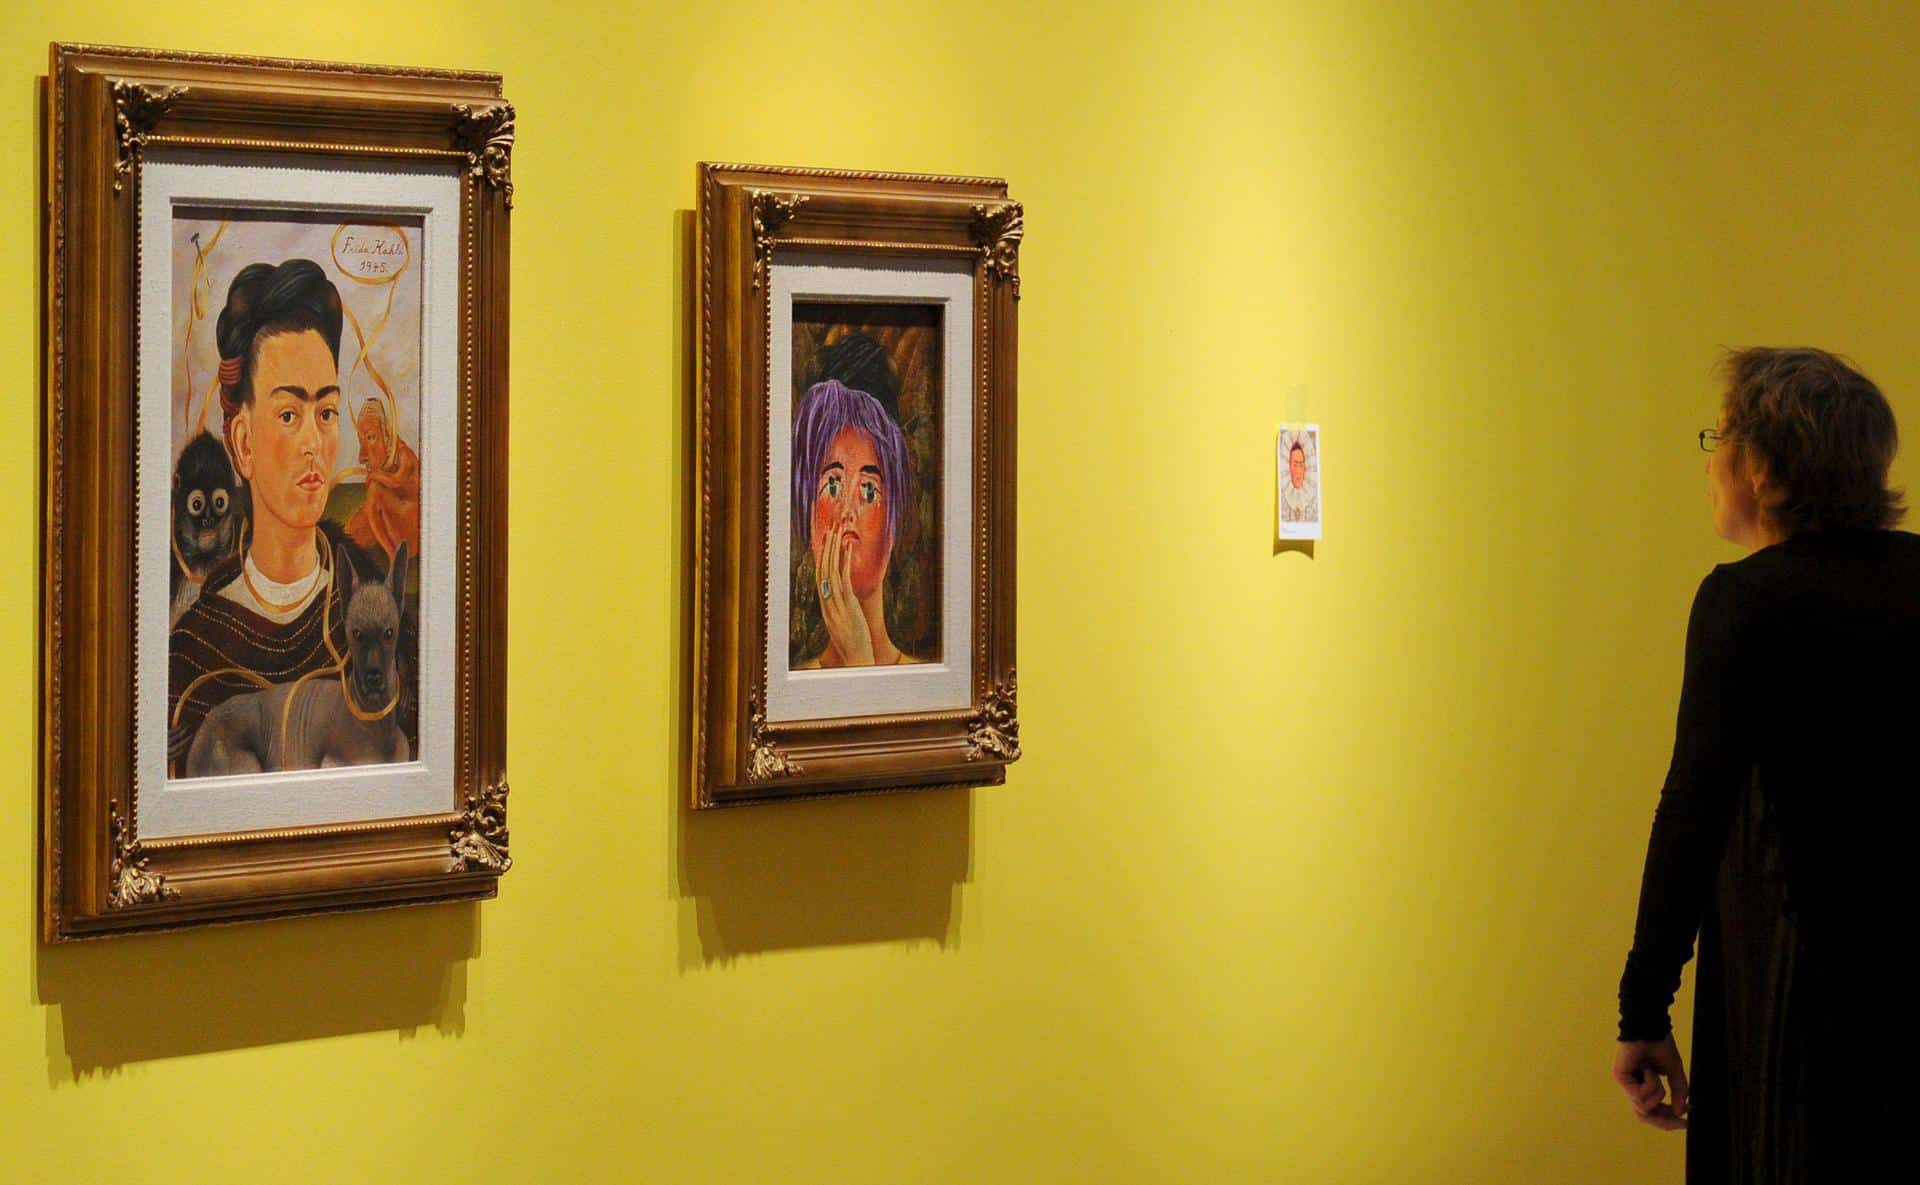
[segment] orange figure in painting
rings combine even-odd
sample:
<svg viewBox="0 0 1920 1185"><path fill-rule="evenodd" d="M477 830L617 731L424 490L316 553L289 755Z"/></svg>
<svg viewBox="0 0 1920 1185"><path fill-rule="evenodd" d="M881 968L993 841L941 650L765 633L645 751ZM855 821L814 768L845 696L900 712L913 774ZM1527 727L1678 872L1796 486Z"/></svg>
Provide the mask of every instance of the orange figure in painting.
<svg viewBox="0 0 1920 1185"><path fill-rule="evenodd" d="M420 554L420 463L418 455L397 433L382 400L370 397L362 406L356 421L360 453L366 472L366 499L349 519L345 528L352 541L371 552L377 546L390 560L403 542L415 556Z"/></svg>

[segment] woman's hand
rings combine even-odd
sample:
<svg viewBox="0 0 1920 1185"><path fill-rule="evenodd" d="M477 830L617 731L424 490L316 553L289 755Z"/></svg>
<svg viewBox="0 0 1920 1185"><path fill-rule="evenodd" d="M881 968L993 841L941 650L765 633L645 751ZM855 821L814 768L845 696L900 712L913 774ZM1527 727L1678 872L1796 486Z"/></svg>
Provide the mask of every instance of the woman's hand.
<svg viewBox="0 0 1920 1185"><path fill-rule="evenodd" d="M829 535L816 568L816 592L831 644L845 666L874 665L875 659L871 631L862 609L852 591L851 566L853 549L844 545L841 527L837 524Z"/></svg>
<svg viewBox="0 0 1920 1185"><path fill-rule="evenodd" d="M1640 1120L1666 1131L1685 1129L1689 1103L1689 1090L1682 1057L1670 1032L1658 1042L1618 1042L1613 1065L1613 1078L1626 1092Z"/></svg>

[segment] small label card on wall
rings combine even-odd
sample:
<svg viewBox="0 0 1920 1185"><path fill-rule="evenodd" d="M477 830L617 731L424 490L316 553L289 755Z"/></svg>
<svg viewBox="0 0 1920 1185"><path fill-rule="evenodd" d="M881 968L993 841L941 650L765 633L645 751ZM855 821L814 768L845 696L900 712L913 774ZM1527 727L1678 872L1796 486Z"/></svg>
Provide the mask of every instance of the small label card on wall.
<svg viewBox="0 0 1920 1185"><path fill-rule="evenodd" d="M1322 537L1323 500L1321 438L1319 424L1285 426L1279 431L1277 448L1278 476L1279 537L1283 540L1316 540Z"/></svg>

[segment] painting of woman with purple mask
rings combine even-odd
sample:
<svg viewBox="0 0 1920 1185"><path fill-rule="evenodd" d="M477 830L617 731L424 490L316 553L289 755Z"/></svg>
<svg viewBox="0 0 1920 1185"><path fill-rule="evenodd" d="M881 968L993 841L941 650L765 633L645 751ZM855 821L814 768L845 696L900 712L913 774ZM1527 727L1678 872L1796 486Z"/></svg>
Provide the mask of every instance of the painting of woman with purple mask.
<svg viewBox="0 0 1920 1185"><path fill-rule="evenodd" d="M938 662L938 572L930 524L937 501L924 487L924 472L938 468L932 388L937 381L937 325L914 325L937 316L937 309L893 306L818 306L817 311L796 307L796 355L796 384L807 382L794 403L791 477L795 620L790 631L790 665L795 670ZM819 333L807 334L803 313L811 312Z"/></svg>

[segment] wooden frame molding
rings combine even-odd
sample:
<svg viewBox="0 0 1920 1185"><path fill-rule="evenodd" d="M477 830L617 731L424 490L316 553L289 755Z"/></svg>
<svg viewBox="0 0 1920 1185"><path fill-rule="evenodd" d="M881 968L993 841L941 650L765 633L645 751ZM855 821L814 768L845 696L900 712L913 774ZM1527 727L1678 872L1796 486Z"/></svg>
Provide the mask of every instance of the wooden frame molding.
<svg viewBox="0 0 1920 1185"><path fill-rule="evenodd" d="M698 231L700 369L696 445L699 484L692 543L695 577L692 804L697 808L829 795L938 786L1001 784L1020 749L1015 697L1016 322L1023 211L1000 179L709 164L700 166ZM971 706L939 711L769 722L767 704L769 376L786 363L769 359L773 267L782 254L794 253L972 260L972 390L945 395L973 399L972 472L944 476L971 485L973 570L944 576L971 582Z"/></svg>
<svg viewBox="0 0 1920 1185"><path fill-rule="evenodd" d="M239 919L493 896L507 867L505 739L508 271L514 117L496 74L54 44L46 84L46 372L42 554L42 921L47 942ZM150 838L139 835L134 747L135 489L139 192L144 162L161 150L189 149L227 160L269 154L404 160L442 166L460 178L457 515L454 671L454 810L429 815L277 830Z"/></svg>

